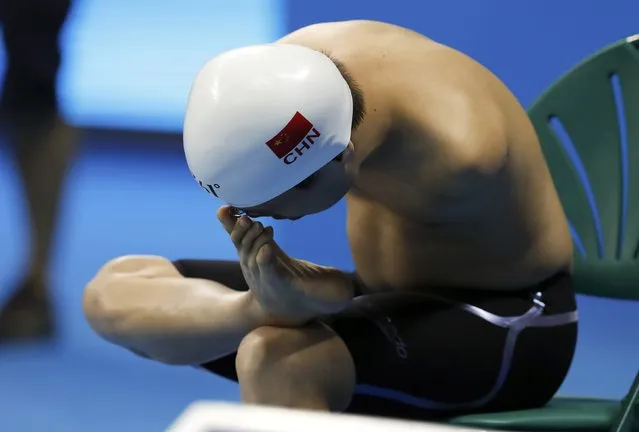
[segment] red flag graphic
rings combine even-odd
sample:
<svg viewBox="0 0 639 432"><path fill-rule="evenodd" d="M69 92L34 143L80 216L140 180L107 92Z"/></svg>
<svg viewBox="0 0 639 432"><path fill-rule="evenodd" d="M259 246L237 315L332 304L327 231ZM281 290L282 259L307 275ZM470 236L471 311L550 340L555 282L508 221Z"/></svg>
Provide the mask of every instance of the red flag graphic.
<svg viewBox="0 0 639 432"><path fill-rule="evenodd" d="M305 118L301 113L297 112L280 132L265 143L273 152L280 159L287 155L291 151L301 142L313 127L310 121Z"/></svg>

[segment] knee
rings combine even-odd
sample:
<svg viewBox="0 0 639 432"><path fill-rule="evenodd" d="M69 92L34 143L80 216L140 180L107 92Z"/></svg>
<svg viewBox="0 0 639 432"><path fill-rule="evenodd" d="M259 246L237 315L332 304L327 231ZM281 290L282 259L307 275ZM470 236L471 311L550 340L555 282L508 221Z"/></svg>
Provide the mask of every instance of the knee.
<svg viewBox="0 0 639 432"><path fill-rule="evenodd" d="M236 370L241 381L253 380L259 377L263 377L266 372L274 369L287 354L291 354L292 339L288 333L296 330L283 328L267 327L260 327L244 337L239 346L236 357Z"/></svg>
<svg viewBox="0 0 639 432"><path fill-rule="evenodd" d="M286 328L262 327L255 330L245 337L238 348L236 359L236 369L243 400L255 403L273 403L285 406L302 408L325 409L340 411L346 408L350 402L355 386L355 369L354 362L344 342L332 331L319 324L310 324L300 328ZM273 388L279 388L279 392L273 392Z"/></svg>

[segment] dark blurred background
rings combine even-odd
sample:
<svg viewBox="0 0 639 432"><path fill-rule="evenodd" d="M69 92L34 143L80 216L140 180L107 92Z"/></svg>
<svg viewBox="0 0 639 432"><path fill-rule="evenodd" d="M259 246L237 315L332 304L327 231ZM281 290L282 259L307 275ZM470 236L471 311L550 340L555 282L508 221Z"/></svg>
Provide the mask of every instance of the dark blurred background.
<svg viewBox="0 0 639 432"><path fill-rule="evenodd" d="M183 159L180 137L182 118L190 83L203 63L221 51L243 45L270 41L290 31L315 22L354 19L375 19L406 26L472 55L502 78L526 107L565 71L602 46L638 32L639 2L632 0L582 0L548 1L462 0L369 2L363 0L310 2L291 0L154 0L75 0L60 39L63 60L58 80L60 112L69 124L81 129L80 144L66 180L48 280L55 313L56 335L50 343L0 344L0 431L99 431L139 432L163 430L191 401L198 399L238 400L236 385L192 369L165 366L142 360L95 337L82 318L81 295L84 285L105 261L122 254L157 254L174 257L234 259L234 249L215 220L216 203L192 181ZM561 393L619 397L625 393L639 364L639 316L635 305L606 300L581 298L581 333L576 360ZM10 145L0 146L0 296L5 299L23 279L30 255L25 195ZM340 204L326 213L294 223L274 222L277 240L289 254L327 265L352 268L344 227L344 207Z"/></svg>

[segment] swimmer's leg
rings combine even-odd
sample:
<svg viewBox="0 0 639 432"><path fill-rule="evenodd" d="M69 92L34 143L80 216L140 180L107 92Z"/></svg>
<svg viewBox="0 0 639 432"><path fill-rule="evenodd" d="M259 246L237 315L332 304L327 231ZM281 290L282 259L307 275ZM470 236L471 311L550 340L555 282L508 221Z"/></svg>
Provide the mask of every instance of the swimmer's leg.
<svg viewBox="0 0 639 432"><path fill-rule="evenodd" d="M248 334L243 340L237 352L236 365L241 391L241 398L244 403L280 406L299 409L341 411L345 410L349 404L355 388L355 366L348 349L340 337L323 324L317 323L298 328L261 327Z"/></svg>
<svg viewBox="0 0 639 432"><path fill-rule="evenodd" d="M2 1L0 5L0 18L3 28L3 38L7 52L7 69L0 99L0 106L15 152L18 170L22 178L29 216L31 240L31 252L27 271L21 284L12 294L0 315L0 339L47 337L53 333L49 296L46 287L46 275L63 184L70 160L75 152L75 133L60 118L57 105L56 83L61 57L58 38L70 7L70 0L28 0L23 2Z"/></svg>
<svg viewBox="0 0 639 432"><path fill-rule="evenodd" d="M31 237L28 267L19 285L12 293L0 313L0 340L15 339L46 338L54 335L54 326L50 295L47 285L48 266L65 176L70 158L74 152L74 130L58 120L49 119L32 125L30 132L23 128L16 137L20 142L16 151L19 170L22 177L28 211Z"/></svg>

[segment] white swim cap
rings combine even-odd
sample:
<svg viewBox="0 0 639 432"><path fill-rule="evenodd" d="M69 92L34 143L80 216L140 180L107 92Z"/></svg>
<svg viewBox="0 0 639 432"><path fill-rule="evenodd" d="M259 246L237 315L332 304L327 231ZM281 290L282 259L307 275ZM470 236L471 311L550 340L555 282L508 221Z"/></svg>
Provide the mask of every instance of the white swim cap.
<svg viewBox="0 0 639 432"><path fill-rule="evenodd" d="M345 149L350 141L353 103L349 86L334 63L324 54L302 46L286 44L267 44L231 50L212 59L199 72L191 88L184 123L184 150L189 169L198 182L212 194L233 206L242 208L262 204L292 188L328 163Z"/></svg>

